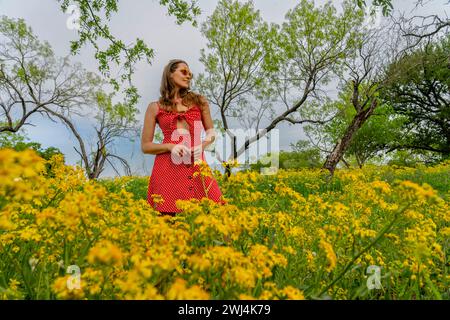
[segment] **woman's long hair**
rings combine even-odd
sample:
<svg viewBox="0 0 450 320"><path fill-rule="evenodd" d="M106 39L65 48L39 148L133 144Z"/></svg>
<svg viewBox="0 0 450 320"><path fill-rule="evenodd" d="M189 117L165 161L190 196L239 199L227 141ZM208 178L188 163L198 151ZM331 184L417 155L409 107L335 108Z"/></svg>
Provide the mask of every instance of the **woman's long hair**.
<svg viewBox="0 0 450 320"><path fill-rule="evenodd" d="M180 59L173 59L165 66L163 71L160 89L160 95L159 102L163 109L170 111L174 110L176 106L172 101L175 97L176 87L170 76L177 68L179 63L184 63L188 65L186 62ZM188 107L188 108L195 104L201 108L205 104L206 99L200 95L191 91L190 86L187 88L179 88L179 95L182 99L182 104Z"/></svg>

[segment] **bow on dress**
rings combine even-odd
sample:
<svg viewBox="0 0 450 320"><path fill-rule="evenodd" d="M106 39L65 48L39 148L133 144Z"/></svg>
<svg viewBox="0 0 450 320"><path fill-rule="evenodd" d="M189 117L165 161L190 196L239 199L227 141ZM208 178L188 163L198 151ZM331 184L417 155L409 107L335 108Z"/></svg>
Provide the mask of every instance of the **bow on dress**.
<svg viewBox="0 0 450 320"><path fill-rule="evenodd" d="M195 114L194 114L191 112L194 107L182 113L176 113L173 117L170 124L170 128L172 133L173 133L173 131L177 129L177 123L178 119L183 119L188 123L190 132L193 127L194 121L199 119L198 118Z"/></svg>

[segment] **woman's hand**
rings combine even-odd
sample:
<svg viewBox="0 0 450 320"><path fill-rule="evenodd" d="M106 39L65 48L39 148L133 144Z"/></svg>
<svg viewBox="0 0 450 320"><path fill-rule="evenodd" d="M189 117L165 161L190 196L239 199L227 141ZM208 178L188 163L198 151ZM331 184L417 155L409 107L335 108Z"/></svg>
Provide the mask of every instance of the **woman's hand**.
<svg viewBox="0 0 450 320"><path fill-rule="evenodd" d="M192 155L193 153L194 161L201 159L202 151L203 151L203 147L202 145L198 145L196 146L191 148L190 151Z"/></svg>
<svg viewBox="0 0 450 320"><path fill-rule="evenodd" d="M191 153L191 149L186 146L182 144L170 144L169 147L169 151L171 152L172 156L176 156L181 158L184 157L189 156L190 158Z"/></svg>

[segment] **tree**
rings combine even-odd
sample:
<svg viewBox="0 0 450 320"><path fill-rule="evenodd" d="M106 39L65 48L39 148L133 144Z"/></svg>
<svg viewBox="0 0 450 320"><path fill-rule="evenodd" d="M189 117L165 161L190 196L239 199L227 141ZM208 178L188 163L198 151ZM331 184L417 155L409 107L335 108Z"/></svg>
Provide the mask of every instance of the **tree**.
<svg viewBox="0 0 450 320"><path fill-rule="evenodd" d="M237 138L230 129L230 118L238 118L247 129L251 127L258 130L260 121L271 109L270 98L267 93L268 89L267 77L268 73L265 63L268 48L276 30L263 21L258 11L254 10L253 3L249 2L242 4L237 1L228 1L220 0L214 12L202 26L201 32L208 40L209 55L202 48L200 61L205 65L206 74L200 74L195 86L211 100L212 104L218 107L221 121L220 129L231 137L232 158L237 159ZM256 107L249 101L253 98L260 105ZM216 86L220 82L223 86Z"/></svg>
<svg viewBox="0 0 450 320"><path fill-rule="evenodd" d="M26 125L30 125L30 119L37 114L51 117L47 110L57 113L76 113L81 107L87 103L87 99L92 93L92 84L98 81L94 74L87 72L79 65L70 65L68 58L57 59L48 43L39 41L22 19L16 20L3 16L0 21L0 35L3 39L0 43L0 133L5 131L16 132Z"/></svg>
<svg viewBox="0 0 450 320"><path fill-rule="evenodd" d="M371 3L373 7L381 7L383 14L386 16L392 11L393 7L392 0L373 0ZM361 8L363 8L367 6L367 1L365 0L354 0L355 3Z"/></svg>
<svg viewBox="0 0 450 320"><path fill-rule="evenodd" d="M372 114L379 103L378 95L381 89L390 82L397 83L396 72L385 73L380 66L384 65L388 62L399 58L411 49L419 45L421 40L432 37L448 25L434 15L434 21L440 22L435 25L436 29L430 33L426 33L426 29L433 24L419 26L416 30L420 30L421 35L402 32L406 39L406 45L399 50L401 46L399 40L396 50L388 55L385 54L381 55L381 51L375 52L369 52L374 49L383 47L380 42L375 47L369 43L374 39L380 38L372 35L363 41L359 51L359 55L353 60L353 65L347 65L352 79L353 93L351 100L354 106L356 113L352 121L347 127L341 139L338 140L333 150L329 155L324 165L332 174L338 162L343 159L343 155L349 148L352 143L352 139L357 135L357 132ZM380 1L373 3L376 5L391 5L391 1ZM373 47L370 51L363 53L361 49L368 48ZM411 42L412 41L407 37L415 37L420 40ZM358 5L365 5L364 1L359 1ZM360 92L362 88L367 88L366 92ZM359 66L354 62L359 60L361 62ZM423 4L423 1L418 1L416 5ZM378 65L376 73L372 70ZM361 154L359 154L359 162L361 163ZM409 22L414 21L411 18Z"/></svg>
<svg viewBox="0 0 450 320"><path fill-rule="evenodd" d="M450 27L450 20L443 9L443 15L437 14L433 14L425 16L421 15L408 16L402 15L398 20L397 24L403 34L410 41L409 49L413 49L424 41L428 41L432 38L444 34ZM381 8L384 15L387 16L392 12L393 6L393 0L372 0L372 14L377 7ZM425 0L415 0L415 5L416 9L429 3L431 1ZM367 7L367 3L366 0L352 0L361 8ZM450 0L447 0L446 4L450 5Z"/></svg>
<svg viewBox="0 0 450 320"><path fill-rule="evenodd" d="M82 167L84 168L89 179L94 179L98 178L105 168L107 162L119 176L120 174L114 162L118 161L123 167L126 175L131 175L131 169L126 159L118 155L112 150L116 139L121 138L132 140L133 136L137 136L137 130L135 116L134 112L130 112L129 106L119 103L115 105L112 103L113 94L108 95L100 91L96 93L95 112L95 120L94 129L96 134L96 138L87 139L81 135L81 130L77 128L75 121L68 116L61 114L49 112L56 117L60 119L75 137L78 143L78 148L74 147L75 151L80 155ZM89 153L86 145L86 140L91 141Z"/></svg>
<svg viewBox="0 0 450 320"><path fill-rule="evenodd" d="M389 83L383 91L383 99L393 105L394 111L408 118L403 127L404 133L403 138L391 144L388 152L399 149L420 150L432 151L441 155L444 159L450 156L450 66L448 60L450 53L450 36L439 42L431 42L391 64L388 71L395 80Z"/></svg>
<svg viewBox="0 0 450 320"><path fill-rule="evenodd" d="M277 156L279 157L279 168L284 169L316 168L320 168L322 160L321 155L319 148L312 146L310 142L305 140L298 140L295 144L291 143L290 145L293 151L282 151L278 152ZM254 164L250 164L250 170L260 171L261 168L268 167L267 161L261 161L259 160ZM263 156L263 160L269 159L273 156L269 153Z"/></svg>
<svg viewBox="0 0 450 320"><path fill-rule="evenodd" d="M340 160L347 167L351 167L351 162L355 161L357 166L361 168L368 161L378 156L382 160L387 147L391 142L396 140L401 133L401 127L405 119L402 116L395 114L392 107L382 103L361 126L354 134L350 142ZM328 155L342 138L355 117L357 112L352 103L353 88L349 82L348 85L340 92L339 97L336 101L331 101L329 106L324 106L324 110L329 109L338 110L337 116L331 121L321 126L306 125L304 129L305 133L321 152Z"/></svg>
<svg viewBox="0 0 450 320"><path fill-rule="evenodd" d="M320 164L321 160L319 150L315 149L309 149L306 151L281 151L276 154L279 158L279 169L290 169L313 168L320 168ZM266 158L269 159L273 157L270 153L265 155L259 160L255 163L249 166L250 170L255 171L261 172L262 168L268 168L267 161L260 161Z"/></svg>
<svg viewBox="0 0 450 320"><path fill-rule="evenodd" d="M7 131L0 133L0 149L7 148L13 149L17 151L23 151L29 149L33 150L42 158L46 160L50 160L54 155L60 155L64 156L61 151L57 148L51 146L47 148L42 147L41 143L36 142L29 139L26 134L21 130L18 132L14 132L14 133ZM49 161L45 163L46 171L46 175L53 176L52 167L52 162Z"/></svg>
<svg viewBox="0 0 450 320"><path fill-rule="evenodd" d="M362 28L359 38L355 39L358 45L355 51L350 55L345 64L348 76L343 82L342 87L347 88L343 90L350 90L351 94L347 97L355 112L353 117L346 127L341 137L336 143L332 150L327 157L323 167L329 170L332 176L338 163L342 160L343 156L348 149L357 132L372 115L376 109L380 104L379 94L381 89L385 86L388 81L395 81L387 76L385 70L391 61L397 57L402 50L401 42L397 41L398 34L381 33L384 29L378 29L366 30Z"/></svg>
<svg viewBox="0 0 450 320"><path fill-rule="evenodd" d="M290 145L293 151L293 154L297 155L296 159L293 160L283 161L280 158L280 162L284 167L288 168L289 166L294 167L302 167L319 168L322 161L320 150L312 145L310 141L304 140L300 140L295 143L291 143Z"/></svg>
<svg viewBox="0 0 450 320"><path fill-rule="evenodd" d="M385 151L387 146L398 138L401 133L401 127L405 119L405 118L397 114L395 114L392 107L382 103L371 116L356 133L351 143L346 151L346 155L354 157L359 168L362 168L364 164L377 157L382 161L384 160Z"/></svg>
<svg viewBox="0 0 450 320"><path fill-rule="evenodd" d="M427 42L436 37L444 36L450 27L450 20L443 10L444 15L439 15L442 13L433 14L425 16L421 15L415 15L411 17L401 16L397 24L402 31L405 37L409 38L410 44L409 48L413 49L423 42ZM429 2L422 0L416 0L416 8L424 5ZM450 5L450 0L447 0L447 5Z"/></svg>
<svg viewBox="0 0 450 320"><path fill-rule="evenodd" d="M117 39L110 31L108 24L113 14L119 11L119 0L57 0L63 12L73 13L75 19L71 23L75 25L79 36L79 39L71 42L71 50L73 54L77 54L83 46L90 44L94 49L100 72L114 86L114 90L117 91L122 87L126 97L126 104L133 106L137 103L139 96L137 89L132 82L132 76L134 72L134 65L143 58L147 63L151 64L154 54L153 49L149 48L142 39L137 38L134 44L126 44L121 39ZM193 26L197 25L195 18L201 13L200 9L196 4L196 0L187 1L181 0L159 0L160 5L167 7L169 15L174 15L177 19L176 23L181 24L187 21L191 21ZM111 76L111 66L117 67L118 71L117 77ZM106 48L102 48L101 43L107 43Z"/></svg>
<svg viewBox="0 0 450 320"><path fill-rule="evenodd" d="M81 163L90 179L97 178L105 168L105 164L109 163L118 174L114 161L118 161L124 166L126 174L130 174L130 168L126 160L115 153L112 149L115 140L119 138L130 138L136 127L135 117L137 110L131 105L119 103L113 103L113 95L104 93L103 86L105 85L96 74L87 72L78 64L72 65L68 58L60 59L55 57L48 43L41 43L21 19L17 21L3 17L0 24L0 32L8 40L0 45L1 70L0 79L0 105L2 109L0 124L0 132L17 132L30 122L32 115L39 114L47 117L53 121L60 121L67 127L77 140L79 147L75 149L81 158ZM77 122L85 121L94 113L96 137L90 139L85 137ZM92 142L90 151L88 152L86 140Z"/></svg>
<svg viewBox="0 0 450 320"><path fill-rule="evenodd" d="M249 148L250 144L258 140L276 127L279 122L286 121L295 124L320 120L298 119L294 115L314 95L318 93L321 86L329 82L333 71L337 71L346 57L347 53L354 44L354 32L363 21L363 13L347 2L344 3L342 14L337 14L336 9L329 3L316 9L312 1L302 0L294 9L289 11L286 16L287 21L281 27L273 24L270 27L261 20L259 13L254 11L252 1L242 5L237 2L220 1L214 13L203 27L202 32L207 38L210 52L207 56L202 50L202 61L205 65L206 75L199 78L198 83L202 90L219 109L225 130L229 130L228 119L232 116L245 115L253 117L252 125L258 124L266 109L269 122L263 129L247 139L239 149L233 142L231 159L235 159ZM274 97L278 98L286 106L277 113L270 106ZM288 96L293 90L295 96L290 102Z"/></svg>
<svg viewBox="0 0 450 320"><path fill-rule="evenodd" d="M53 147L49 147L44 149L40 143L36 142L30 141L26 134L21 132L20 134L17 132L13 133L9 132L3 132L0 136L0 148L9 148L13 149L17 151L22 151L28 149L33 149L38 155L44 159L49 160L53 156L59 154L63 153L57 148Z"/></svg>

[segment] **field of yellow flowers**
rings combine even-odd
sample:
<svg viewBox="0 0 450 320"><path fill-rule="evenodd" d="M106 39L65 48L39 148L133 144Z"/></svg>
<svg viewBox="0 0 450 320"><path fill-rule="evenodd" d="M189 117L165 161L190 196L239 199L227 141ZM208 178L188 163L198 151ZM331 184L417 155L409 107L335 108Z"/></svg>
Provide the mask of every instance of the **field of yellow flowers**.
<svg viewBox="0 0 450 320"><path fill-rule="evenodd" d="M57 156L46 162L31 151L16 152L10 149L1 149L0 157L0 298L5 299L449 299L450 162L433 167L404 168L367 166L363 169L337 170L333 179L328 181L326 172L319 170L280 171L275 175L261 175L255 172L237 172L227 179L215 171L216 177L229 204L222 206L208 200L178 202L185 211L176 217L159 216L145 201L148 178L129 177L110 180L88 181L81 169L64 165L62 158Z"/></svg>

